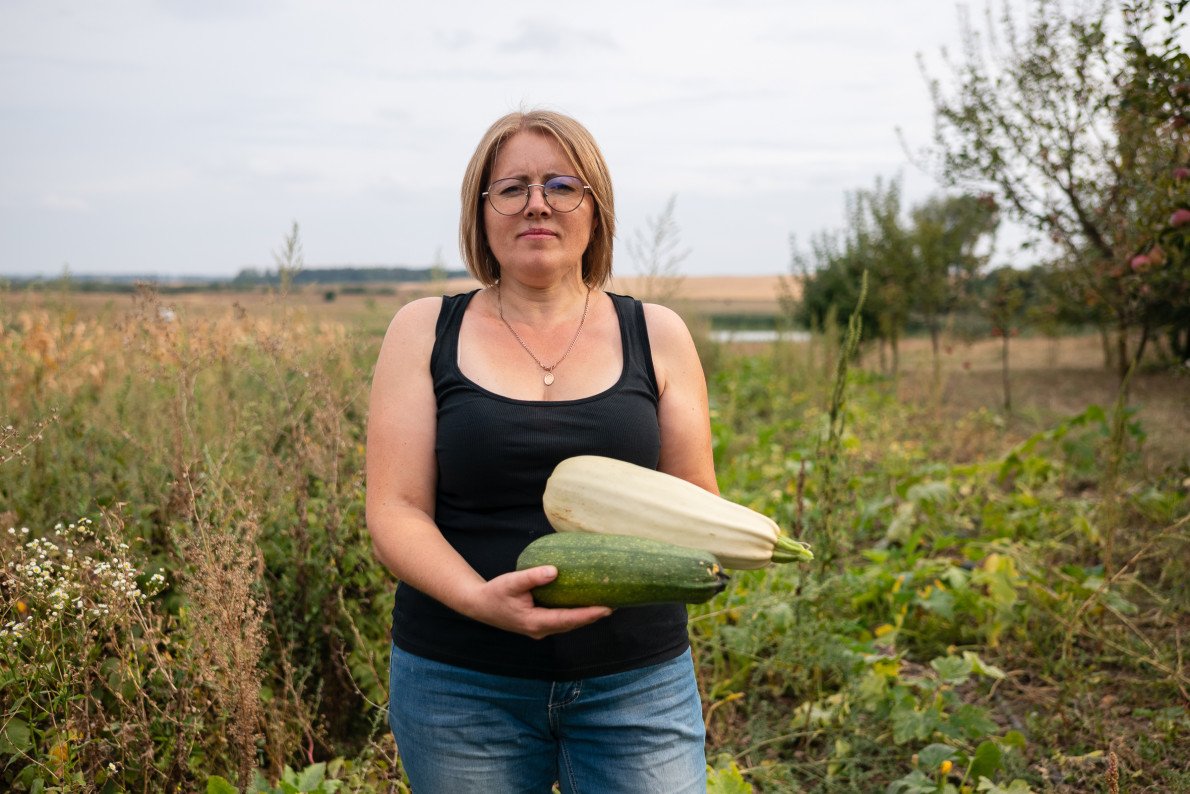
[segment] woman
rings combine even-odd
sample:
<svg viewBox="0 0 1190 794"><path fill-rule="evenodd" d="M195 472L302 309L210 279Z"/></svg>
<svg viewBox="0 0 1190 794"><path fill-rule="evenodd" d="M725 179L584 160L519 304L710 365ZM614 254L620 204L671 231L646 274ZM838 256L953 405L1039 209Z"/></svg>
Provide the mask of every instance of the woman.
<svg viewBox="0 0 1190 794"><path fill-rule="evenodd" d="M377 557L399 580L394 610L390 720L406 772L417 794L476 792L548 792L556 780L564 792L688 792L705 790L704 731L682 605L550 609L535 606L530 591L557 575L551 565L515 572L516 557L531 540L552 531L540 504L546 479L558 461L577 454L601 454L660 469L715 492L705 380L690 333L672 310L601 291L611 272L614 211L610 175L597 145L583 125L559 113L512 113L495 122L478 146L464 176L460 239L467 266L484 287L469 294L413 301L395 314L374 372L367 442L367 520Z"/></svg>

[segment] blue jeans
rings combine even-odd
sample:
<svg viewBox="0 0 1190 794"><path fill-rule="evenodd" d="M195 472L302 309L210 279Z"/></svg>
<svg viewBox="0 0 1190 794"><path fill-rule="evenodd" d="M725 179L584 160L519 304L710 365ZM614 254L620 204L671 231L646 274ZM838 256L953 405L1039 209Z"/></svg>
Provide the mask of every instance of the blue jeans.
<svg viewBox="0 0 1190 794"><path fill-rule="evenodd" d="M547 794L556 781L564 794L686 794L706 792L705 732L690 651L670 661L632 671L574 681L544 681L487 674L429 660L394 648L391 655L389 721L414 794Z"/></svg>

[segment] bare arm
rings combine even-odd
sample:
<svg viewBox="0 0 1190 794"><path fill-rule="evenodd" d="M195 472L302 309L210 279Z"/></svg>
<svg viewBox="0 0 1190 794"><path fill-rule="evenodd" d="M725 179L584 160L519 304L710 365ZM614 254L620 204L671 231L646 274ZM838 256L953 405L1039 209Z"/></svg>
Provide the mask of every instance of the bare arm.
<svg viewBox="0 0 1190 794"><path fill-rule="evenodd" d="M575 609L550 609L535 607L530 590L555 578L557 572L551 565L505 574L486 582L447 542L434 522L436 479L436 406L429 365L441 299L423 299L404 306L391 322L375 367L368 418L366 515L375 555L396 577L460 613L493 626L537 638L577 628L611 613L604 606Z"/></svg>
<svg viewBox="0 0 1190 794"><path fill-rule="evenodd" d="M691 335L682 319L670 309L654 304L645 304L645 317L660 391L659 414L661 437L660 470L689 481L713 493L718 494L712 451L707 391L704 373Z"/></svg>

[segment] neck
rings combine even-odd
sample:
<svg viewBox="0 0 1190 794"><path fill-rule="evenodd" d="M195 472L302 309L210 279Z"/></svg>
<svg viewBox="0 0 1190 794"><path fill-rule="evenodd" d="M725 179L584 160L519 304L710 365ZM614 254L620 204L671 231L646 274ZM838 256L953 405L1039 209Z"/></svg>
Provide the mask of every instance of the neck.
<svg viewBox="0 0 1190 794"><path fill-rule="evenodd" d="M582 314L577 327L567 346L560 356L551 363L544 362L533 350L522 336L505 317L501 291L498 284L496 290L497 308L501 321L520 345L543 372L543 383L545 387L551 386L555 381L554 369L567 357L575 345L587 319L591 292L591 287L587 287L584 296Z"/></svg>
<svg viewBox="0 0 1190 794"><path fill-rule="evenodd" d="M504 316L532 323L540 321L544 322L572 316L586 302L591 289L579 279L570 279L544 287L532 287L516 281L502 279L494 288L496 299L502 304Z"/></svg>

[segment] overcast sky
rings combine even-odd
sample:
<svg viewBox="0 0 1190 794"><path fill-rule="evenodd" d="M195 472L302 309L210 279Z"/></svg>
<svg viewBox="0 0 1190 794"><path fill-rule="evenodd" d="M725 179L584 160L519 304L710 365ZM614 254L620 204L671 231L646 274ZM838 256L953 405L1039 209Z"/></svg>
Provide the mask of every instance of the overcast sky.
<svg viewBox="0 0 1190 794"><path fill-rule="evenodd" d="M941 76L940 49L958 49L958 6L949 0L741 0L650 0L567 3L225 0L110 0L106 1L0 0L0 275L121 273L231 276L244 267L273 267L273 254L296 219L308 265L426 265L437 257L457 268L458 189L466 162L487 125L510 109L540 105L570 113L589 127L604 150L615 182L619 226L616 274L637 271L623 243L674 195L688 275L780 273L789 269L791 233L801 238L842 224L844 193L902 174L908 200L918 200L938 188L908 163L896 128L915 146L928 144L933 120L917 54Z"/></svg>

